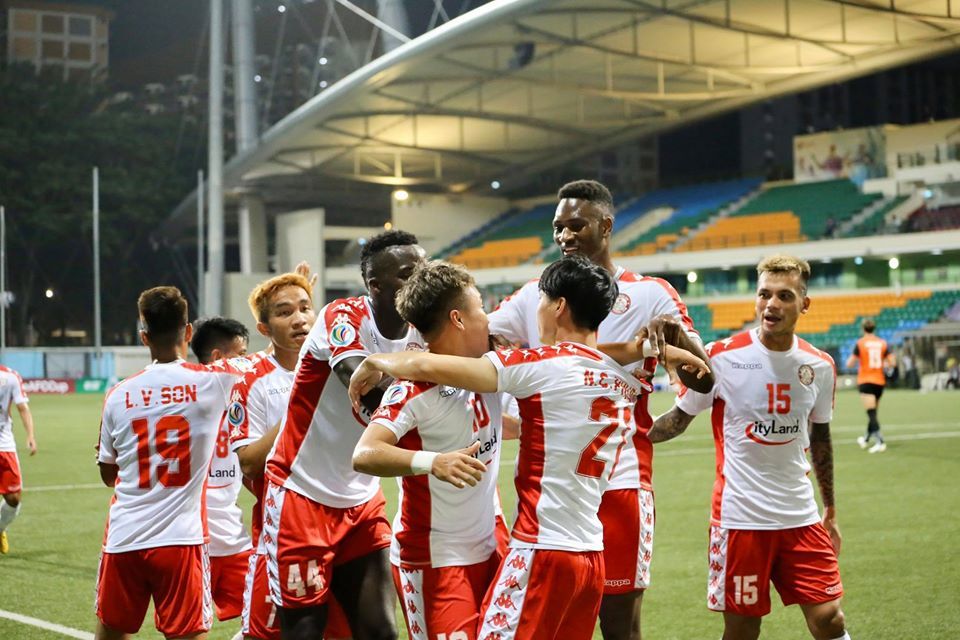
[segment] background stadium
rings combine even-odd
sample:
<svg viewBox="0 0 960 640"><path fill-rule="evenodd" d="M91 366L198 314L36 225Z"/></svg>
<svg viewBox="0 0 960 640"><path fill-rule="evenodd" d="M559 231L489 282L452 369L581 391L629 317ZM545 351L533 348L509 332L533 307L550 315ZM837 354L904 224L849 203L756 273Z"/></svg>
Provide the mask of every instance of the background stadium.
<svg viewBox="0 0 960 640"><path fill-rule="evenodd" d="M99 485L93 453L103 393L110 383L140 370L149 354L136 343L136 294L153 284L175 284L191 299L191 316L224 314L252 324L245 297L254 283L307 259L318 271L317 302L362 291L357 257L364 239L389 227L412 231L430 254L469 266L491 307L559 255L550 236L556 189L570 179L593 177L615 192L614 261L635 272L664 277L678 289L706 341L737 331L753 322L754 264L764 255L782 250L811 260L813 306L798 326L801 336L845 361L866 317L872 317L900 360L879 412L890 449L870 456L855 445L866 421L850 377L842 377L833 427L846 614L851 635L860 638L955 638L960 635L959 582L950 555L960 504L960 394L960 0L493 0L220 0L153 3L5 0L0 3L0 204L3 208L0 360L27 378L41 453L21 456L26 488L22 516L9 531L12 551L0 559L0 638L91 638L97 559L110 492ZM643 606L647 638L714 638L722 622L704 607L705 546L714 457L707 422L700 417L683 438L658 447L655 463L658 516L653 582ZM808 638L798 610L774 606L763 637ZM500 479L509 513L513 449L506 449ZM211 638L230 638L236 622L215 625ZM672 404L669 390L655 396L656 413ZM157 637L149 618L140 636ZM392 502L396 486L383 482Z"/></svg>

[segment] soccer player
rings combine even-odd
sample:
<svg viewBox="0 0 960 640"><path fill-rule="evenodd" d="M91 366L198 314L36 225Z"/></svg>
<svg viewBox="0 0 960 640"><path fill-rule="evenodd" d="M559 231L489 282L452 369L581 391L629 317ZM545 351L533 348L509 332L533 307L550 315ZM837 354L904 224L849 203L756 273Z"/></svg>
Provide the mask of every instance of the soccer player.
<svg viewBox="0 0 960 640"><path fill-rule="evenodd" d="M497 547L495 504L502 439L500 396L429 383L398 380L387 392L356 447L353 459L355 470L377 476L401 476L398 511L393 524L393 538L390 552L395 586L401 602L410 638L475 640L481 602L506 550ZM488 350L487 317L473 279L463 267L443 262L432 262L418 269L398 292L396 306L402 316L423 334L431 353L478 358Z"/></svg>
<svg viewBox="0 0 960 640"><path fill-rule="evenodd" d="M0 364L0 494L3 498L0 502L0 554L9 554L9 543L6 530L19 514L21 505L22 480L13 432L12 407L16 406L26 433L26 443L32 457L37 451L33 421L22 379L16 371Z"/></svg>
<svg viewBox="0 0 960 640"><path fill-rule="evenodd" d="M242 615L245 578L252 549L252 541L243 524L242 511L236 503L243 483L238 458L229 448L229 426L223 420L220 425L213 457L210 464L206 495L211 581L211 590L217 619L224 622ZM220 359L246 356L249 334L245 326L237 320L223 317L211 317L194 321L191 348L201 364L205 365Z"/></svg>
<svg viewBox="0 0 960 640"><path fill-rule="evenodd" d="M351 374L368 353L422 349L424 339L400 317L393 302L398 289L425 257L413 234L391 230L370 239L361 251L361 270L370 295L336 300L323 307L303 346L286 416L268 459L261 543L267 553L267 569L271 595L276 603L284 639L320 638L326 626L328 597L332 591L343 608L356 640L396 638L388 549L391 537L378 478L353 471L351 457L370 415L378 406L383 392L377 389L366 396L363 411L354 411L345 391Z"/></svg>
<svg viewBox="0 0 960 640"><path fill-rule="evenodd" d="M187 301L176 287L157 287L144 291L138 299L142 341L149 349L154 363L113 387L105 398L100 433L98 460L102 482L116 491L109 512L106 535L98 573L96 605L98 621L96 636L98 640L120 639L139 631L151 597L155 603L155 627L168 638L205 638L211 623L211 602L205 521L202 513L203 493L230 389L247 367L244 360L220 361L211 365L190 364L183 360L193 331L187 321Z"/></svg>
<svg viewBox="0 0 960 640"><path fill-rule="evenodd" d="M597 349L596 329L618 299L618 287L611 273L580 256L567 256L547 267L538 284L541 294L538 309L539 338L546 347L490 352L477 359L429 353L375 354L365 360L351 382L351 397L357 397L379 381L382 372L395 377L439 384L480 393L508 393L518 399L521 420L520 447L515 480L519 505L510 548L483 602L478 639L521 640L527 638L576 640L592 638L604 585L603 529L597 514L604 489L636 427L631 412L639 394L650 388ZM419 460L410 455L411 473L435 468L439 455L428 465L422 453ZM453 476L454 485L470 484L474 464ZM690 353L674 350L699 363Z"/></svg>
<svg viewBox="0 0 960 640"><path fill-rule="evenodd" d="M836 375L832 358L795 335L797 320L811 306L807 291L810 267L802 259L780 255L766 258L758 266L756 310L760 326L714 343L708 349L718 382L710 394L688 390L679 397L674 408L657 419L649 436L654 443L668 440L683 432L696 414L710 408L716 451L716 465L709 549L708 608L724 613L724 640L751 640L759 637L762 617L770 611L770 582L774 584L785 605L800 604L811 635L818 640L848 639L840 601L843 591L837 561L841 542L834 498L833 458L829 427L833 409ZM825 510L821 519L808 473L807 447L810 453Z"/></svg>
<svg viewBox="0 0 960 640"><path fill-rule="evenodd" d="M874 320L868 317L862 324L864 335L859 339L846 363L846 368L851 369L859 363L857 380L861 401L868 417L867 434L856 439L861 448L869 448L869 453L885 452L886 446L877 417L880 399L886 384L885 368L892 368L895 364L895 356L889 351L886 341L874 335L876 327ZM875 438L877 442L870 447L870 441Z"/></svg>
<svg viewBox="0 0 960 640"><path fill-rule="evenodd" d="M706 361L707 357L684 304L672 286L662 279L640 276L615 265L611 259L609 245L614 219L612 196L605 186L592 180L581 180L564 185L558 192L559 201L553 221L554 239L565 255L582 255L609 272L617 282L619 292L610 313L599 325L598 342L603 343L630 342L647 326L662 355L667 343L677 345ZM600 518L604 525L604 557L607 570L604 596L600 611L600 625L605 640L640 640L640 609L644 590L649 586L654 534L654 496L652 484L652 447L645 434L653 422L647 407L648 396L644 393L634 411L638 430L629 447L624 448L615 476L611 479L600 508ZM490 333L501 335L512 343L540 347L537 325L538 285L535 279L507 299L490 316ZM697 375L680 369L678 374L683 384L708 392L713 382L711 374L698 379ZM645 367L654 369L657 363L650 359Z"/></svg>

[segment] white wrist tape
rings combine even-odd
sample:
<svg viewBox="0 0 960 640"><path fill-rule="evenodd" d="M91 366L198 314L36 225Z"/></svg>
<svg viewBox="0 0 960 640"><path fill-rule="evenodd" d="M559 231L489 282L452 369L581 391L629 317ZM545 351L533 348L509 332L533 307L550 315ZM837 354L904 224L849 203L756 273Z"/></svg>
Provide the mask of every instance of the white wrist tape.
<svg viewBox="0 0 960 640"><path fill-rule="evenodd" d="M651 342L649 338L644 340L642 347L642 353L644 358L659 356L659 351Z"/></svg>
<svg viewBox="0 0 960 640"><path fill-rule="evenodd" d="M411 463L411 470L414 475L422 475L431 473L434 460L439 454L435 452L423 451L418 451L414 453Z"/></svg>

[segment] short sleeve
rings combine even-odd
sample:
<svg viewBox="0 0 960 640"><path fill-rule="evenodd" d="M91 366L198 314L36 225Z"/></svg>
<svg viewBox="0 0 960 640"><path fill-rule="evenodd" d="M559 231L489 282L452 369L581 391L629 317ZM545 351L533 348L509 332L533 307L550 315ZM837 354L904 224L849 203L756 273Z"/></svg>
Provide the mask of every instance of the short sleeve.
<svg viewBox="0 0 960 640"><path fill-rule="evenodd" d="M380 424L392 432L399 441L407 433L416 427L417 422L413 400L417 393L415 385L406 381L399 381L389 387L384 394L380 405L371 417L370 422Z"/></svg>
<svg viewBox="0 0 960 640"><path fill-rule="evenodd" d="M542 367L537 366L541 362L539 357L534 350L526 349L509 349L486 352L485 357L491 361L497 370L498 380L498 392L507 393L519 399L530 397L539 391L545 382L543 378Z"/></svg>
<svg viewBox="0 0 960 640"><path fill-rule="evenodd" d="M271 425L266 425L266 412L265 399L260 389L256 386L256 382L259 378L252 380L248 377L234 385L231 395L231 401L226 413L230 437L230 445L233 450L251 444L263 436Z"/></svg>
<svg viewBox="0 0 960 640"><path fill-rule="evenodd" d="M817 367L816 375L817 395L813 409L810 415L810 422L815 423L827 423L831 422L833 413L836 377L835 369L831 362L828 366Z"/></svg>
<svg viewBox="0 0 960 640"><path fill-rule="evenodd" d="M857 356L859 357L860 353L859 346L859 342L856 342L854 346L852 353L852 355Z"/></svg>
<svg viewBox="0 0 960 640"><path fill-rule="evenodd" d="M108 464L116 464L117 458L112 431L112 422L109 417L107 405L105 404L101 420L100 429L100 436L98 446L98 454L97 458L98 462Z"/></svg>
<svg viewBox="0 0 960 640"><path fill-rule="evenodd" d="M526 300L529 296L529 289L532 285L528 284L503 300L494 311L488 314L489 324L489 333L496 335L501 335L513 344L527 344L531 343L531 337L525 334L527 325L525 311L529 305L525 304Z"/></svg>
<svg viewBox="0 0 960 640"><path fill-rule="evenodd" d="M654 303L652 312L650 317L655 317L661 315L670 315L677 319L684 328L689 337L696 342L702 345L702 340L695 328L692 320L689 315L688 310L678 293L670 283L660 278L650 278L660 287Z"/></svg>
<svg viewBox="0 0 960 640"><path fill-rule="evenodd" d="M20 405L28 403L29 401L22 378L19 373L13 372L17 383L15 387L13 399L14 404Z"/></svg>
<svg viewBox="0 0 960 640"><path fill-rule="evenodd" d="M370 353L367 347L362 343L361 334L363 322L366 315L366 306L364 301L358 298L340 300L330 304L324 308L322 333L316 335L315 356L322 358L328 353L329 364L332 368L341 361L351 356L366 357Z"/></svg>

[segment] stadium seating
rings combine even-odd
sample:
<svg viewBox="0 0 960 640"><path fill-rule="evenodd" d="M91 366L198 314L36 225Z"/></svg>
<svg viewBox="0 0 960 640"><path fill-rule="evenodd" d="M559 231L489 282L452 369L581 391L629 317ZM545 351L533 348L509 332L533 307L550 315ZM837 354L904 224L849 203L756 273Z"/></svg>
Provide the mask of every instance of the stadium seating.
<svg viewBox="0 0 960 640"><path fill-rule="evenodd" d="M941 207L943 208L932 210L922 208L915 213L908 219L907 226L907 230L912 232L927 231L935 231L960 228L960 207Z"/></svg>
<svg viewBox="0 0 960 640"><path fill-rule="evenodd" d="M486 241L481 246L468 248L449 258L453 262L462 264L469 268L487 268L515 266L528 260L542 251L543 245L540 237L530 236Z"/></svg>
<svg viewBox="0 0 960 640"><path fill-rule="evenodd" d="M675 249L677 251L696 251L795 242L806 239L801 232L801 221L792 213L787 211L746 216L734 216L723 218Z"/></svg>
<svg viewBox="0 0 960 640"><path fill-rule="evenodd" d="M843 235L849 237L873 235L884 230L885 224L885 217L889 212L900 205L907 200L910 196L899 196L894 198L888 203L871 214L865 219L861 221Z"/></svg>

